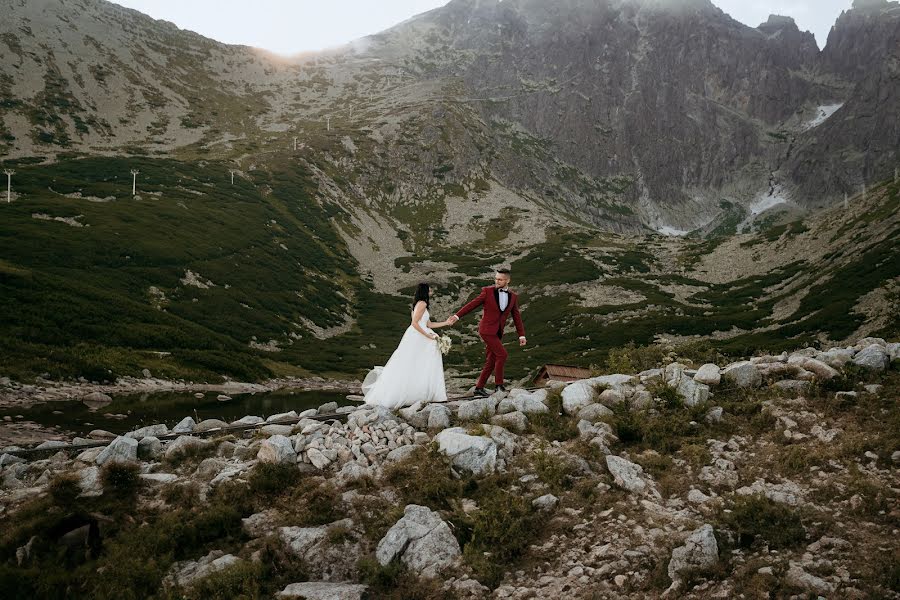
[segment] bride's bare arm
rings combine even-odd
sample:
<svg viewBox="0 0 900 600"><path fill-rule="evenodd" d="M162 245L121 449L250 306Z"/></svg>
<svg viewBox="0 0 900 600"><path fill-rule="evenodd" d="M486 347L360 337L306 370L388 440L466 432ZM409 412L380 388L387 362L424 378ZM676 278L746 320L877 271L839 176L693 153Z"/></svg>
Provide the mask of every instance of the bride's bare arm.
<svg viewBox="0 0 900 600"><path fill-rule="evenodd" d="M414 309L411 326L428 339L435 339L438 334L431 334L421 327L418 323L424 313L427 304L423 301L418 301Z"/></svg>
<svg viewBox="0 0 900 600"><path fill-rule="evenodd" d="M449 320L444 320L446 321L436 322L428 322L427 325L430 329L436 329L446 327L450 325Z"/></svg>

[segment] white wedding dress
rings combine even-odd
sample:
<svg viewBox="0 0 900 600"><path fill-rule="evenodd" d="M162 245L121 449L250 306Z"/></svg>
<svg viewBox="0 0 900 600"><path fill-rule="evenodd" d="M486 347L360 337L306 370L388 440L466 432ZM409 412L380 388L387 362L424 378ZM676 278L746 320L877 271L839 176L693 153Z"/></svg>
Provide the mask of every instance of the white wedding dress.
<svg viewBox="0 0 900 600"><path fill-rule="evenodd" d="M436 342L425 337L412 326L408 326L397 348L384 367L375 367L366 377L362 386L366 404L382 406L391 409L396 409L412 405L418 402L442 402L447 400L442 357ZM425 330L431 332L427 326L430 316L427 308L418 324Z"/></svg>

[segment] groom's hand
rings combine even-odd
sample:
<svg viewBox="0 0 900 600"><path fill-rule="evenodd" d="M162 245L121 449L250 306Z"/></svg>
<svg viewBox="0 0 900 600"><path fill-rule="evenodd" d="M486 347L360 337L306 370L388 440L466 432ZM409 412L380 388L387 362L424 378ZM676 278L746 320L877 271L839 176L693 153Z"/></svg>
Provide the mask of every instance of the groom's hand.
<svg viewBox="0 0 900 600"><path fill-rule="evenodd" d="M449 316L448 322L451 326L455 324L455 323L459 321L459 317L455 314L450 317Z"/></svg>
<svg viewBox="0 0 900 600"><path fill-rule="evenodd" d="M525 337L524 336L520 336L519 339L519 345L521 346L525 346L527 343L527 341Z"/></svg>

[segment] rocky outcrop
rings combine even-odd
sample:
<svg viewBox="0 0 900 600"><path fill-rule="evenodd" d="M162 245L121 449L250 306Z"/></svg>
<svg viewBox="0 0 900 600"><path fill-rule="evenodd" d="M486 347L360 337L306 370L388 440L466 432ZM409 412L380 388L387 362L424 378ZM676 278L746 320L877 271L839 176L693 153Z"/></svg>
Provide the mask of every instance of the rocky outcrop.
<svg viewBox="0 0 900 600"><path fill-rule="evenodd" d="M414 505L407 505L404 511L404 515L387 533L379 543L376 552L376 558L383 567L398 558L411 570L420 575L428 577L436 577L442 569L450 565L461 553L459 544L446 523L435 513L426 507Z"/></svg>

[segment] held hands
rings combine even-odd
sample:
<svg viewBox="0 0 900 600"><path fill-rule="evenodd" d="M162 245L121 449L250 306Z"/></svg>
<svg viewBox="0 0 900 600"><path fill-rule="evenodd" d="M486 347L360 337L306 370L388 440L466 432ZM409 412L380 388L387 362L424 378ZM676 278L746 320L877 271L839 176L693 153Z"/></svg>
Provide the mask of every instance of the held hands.
<svg viewBox="0 0 900 600"><path fill-rule="evenodd" d="M521 346L525 346L527 343L527 341L525 337L523 336L519 338L519 345Z"/></svg>
<svg viewBox="0 0 900 600"><path fill-rule="evenodd" d="M459 317L454 314L449 317L446 322L447 325L452 326L457 322L459 321Z"/></svg>

